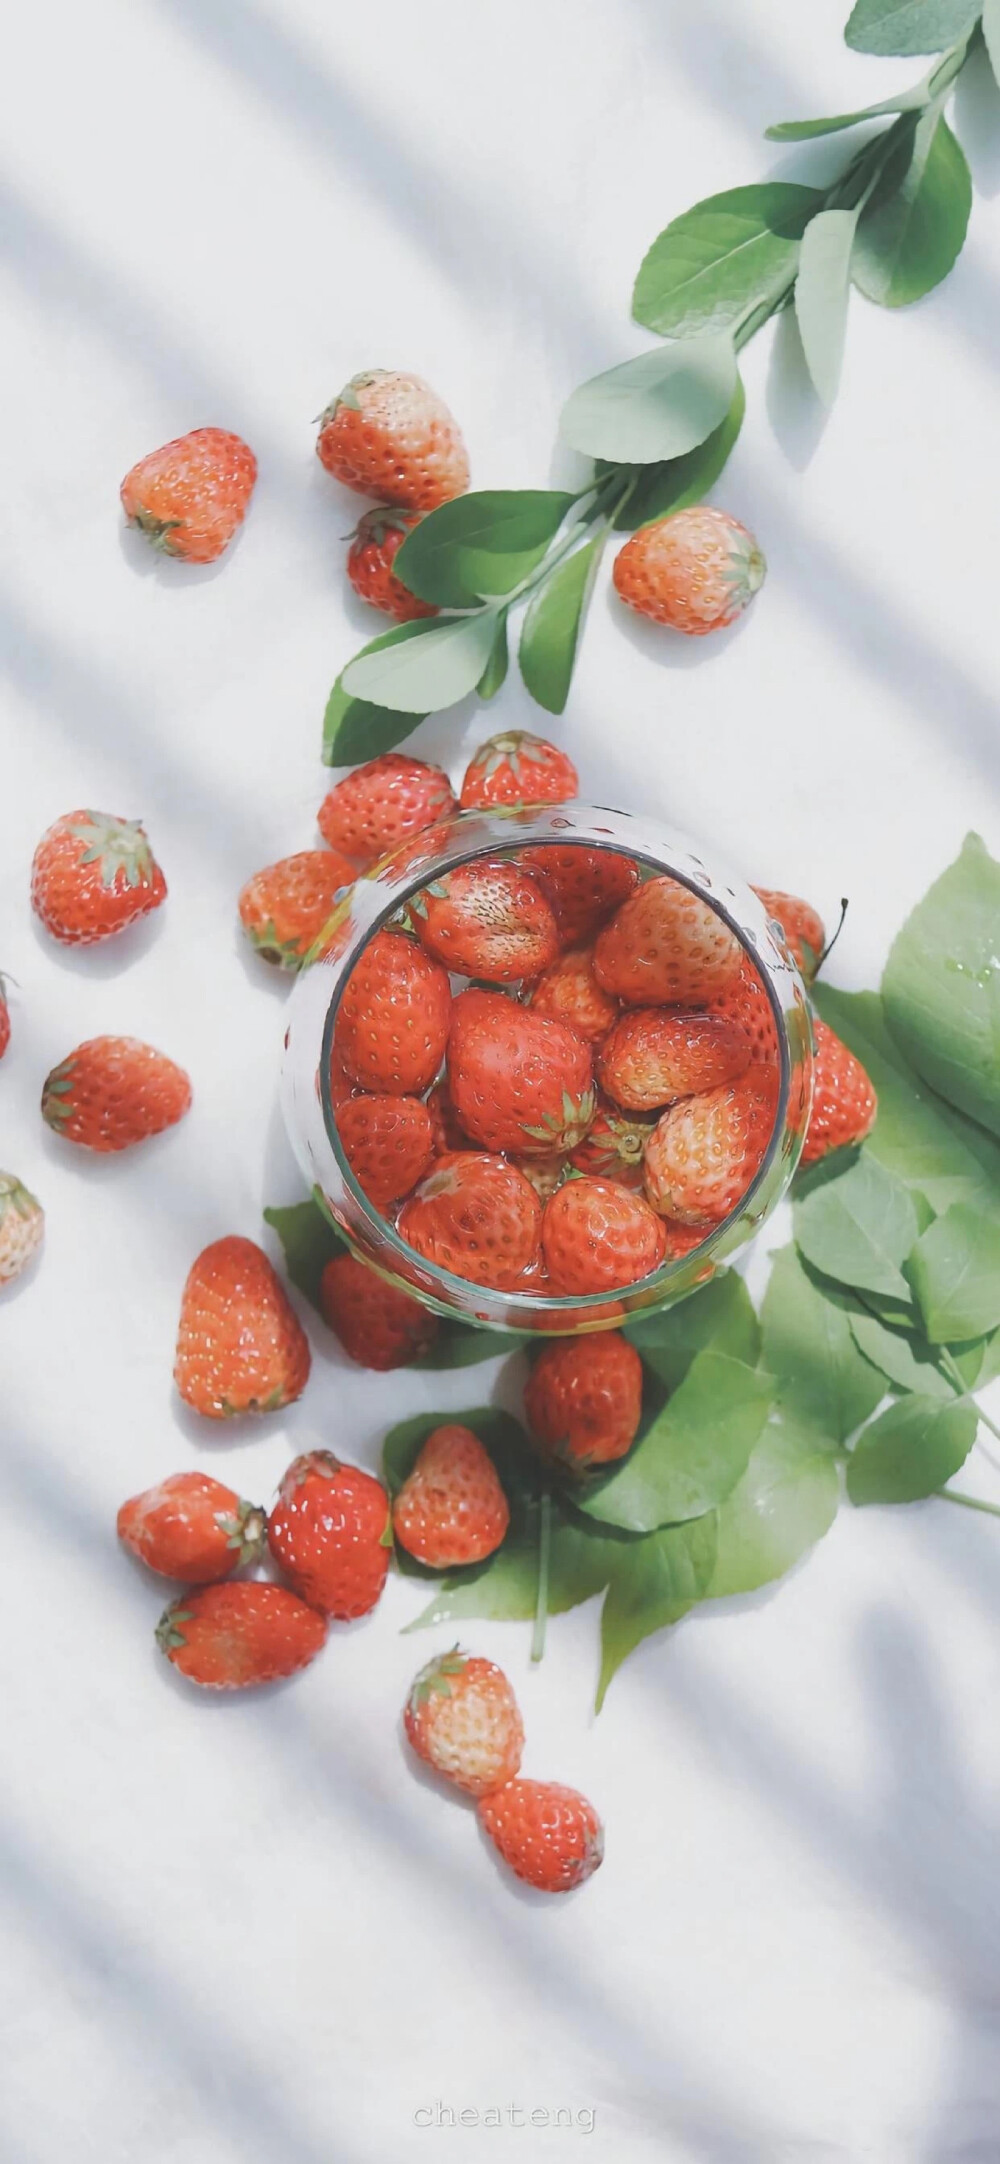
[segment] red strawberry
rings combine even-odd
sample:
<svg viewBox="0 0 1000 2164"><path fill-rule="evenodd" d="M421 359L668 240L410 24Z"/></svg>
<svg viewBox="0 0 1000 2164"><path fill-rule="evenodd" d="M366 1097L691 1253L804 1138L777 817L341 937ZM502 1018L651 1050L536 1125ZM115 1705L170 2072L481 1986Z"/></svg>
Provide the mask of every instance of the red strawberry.
<svg viewBox="0 0 1000 2164"><path fill-rule="evenodd" d="M13 1174L0 1172L0 1286L11 1282L21 1274L41 1246L44 1234L44 1211L34 1195Z"/></svg>
<svg viewBox="0 0 1000 2164"><path fill-rule="evenodd" d="M639 613L691 635L701 635L731 624L747 606L764 581L766 561L751 532L730 514L700 503L640 528L620 550L613 567L613 581L620 598Z"/></svg>
<svg viewBox="0 0 1000 2164"><path fill-rule="evenodd" d="M91 944L111 936L161 905L168 889L162 873L155 861L143 825L91 810L77 810L62 817L48 829L37 846L32 863L31 900L35 912L51 935L65 944Z"/></svg>
<svg viewBox="0 0 1000 2164"><path fill-rule="evenodd" d="M555 958L560 943L552 910L537 883L514 862L479 860L458 867L423 890L408 906L422 945L451 971L502 983L535 976Z"/></svg>
<svg viewBox="0 0 1000 2164"><path fill-rule="evenodd" d="M809 984L816 974L826 943L825 927L816 910L805 899L779 891L755 887L754 891L764 905L770 918L776 921L805 981Z"/></svg>
<svg viewBox="0 0 1000 2164"><path fill-rule="evenodd" d="M626 1110L648 1111L738 1079L750 1063L750 1036L738 1024L725 1016L657 1008L638 1008L622 1016L601 1048L597 1062L598 1077L606 1093Z"/></svg>
<svg viewBox="0 0 1000 2164"><path fill-rule="evenodd" d="M494 736L481 746L465 771L460 800L463 809L565 802L575 797L579 790L578 772L567 754L547 741L528 732L515 730Z"/></svg>
<svg viewBox="0 0 1000 2164"><path fill-rule="evenodd" d="M554 1291L566 1295L584 1295L626 1287L655 1272L664 1259L665 1239L661 1222L644 1198L609 1180L581 1175L560 1188L546 1206L542 1226L542 1248Z"/></svg>
<svg viewBox="0 0 1000 2164"><path fill-rule="evenodd" d="M430 1165L434 1152L432 1118L426 1106L416 1098L359 1095L342 1106L337 1121L338 1134L352 1172L371 1202L380 1210L409 1192Z"/></svg>
<svg viewBox="0 0 1000 2164"><path fill-rule="evenodd" d="M641 1188L643 1183L643 1160L646 1145L655 1125L654 1116L640 1116L622 1111L598 1092L596 1116L588 1133L572 1152L571 1163L576 1170L615 1181L629 1188Z"/></svg>
<svg viewBox="0 0 1000 2164"><path fill-rule="evenodd" d="M432 1124L435 1157L451 1151L467 1149L474 1146L460 1127L450 1095L447 1079L443 1078L430 1092L426 1101Z"/></svg>
<svg viewBox="0 0 1000 2164"><path fill-rule="evenodd" d="M617 1460L629 1450L637 1432L641 1413L642 1362L632 1345L615 1330L575 1338L553 1339L544 1346L533 1367L525 1389L525 1409L530 1430L545 1454L578 1471Z"/></svg>
<svg viewBox="0 0 1000 2164"><path fill-rule="evenodd" d="M63 1138L98 1152L116 1152L156 1135L178 1122L191 1107L191 1084L185 1072L161 1052L132 1038L101 1037L85 1041L48 1075L42 1090L41 1111L46 1123Z"/></svg>
<svg viewBox="0 0 1000 2164"><path fill-rule="evenodd" d="M300 852L278 861L255 874L242 889L238 902L239 918L252 943L265 959L296 971L328 921L340 896L351 887L357 875L354 867L345 857L328 848Z"/></svg>
<svg viewBox="0 0 1000 2164"><path fill-rule="evenodd" d="M490 1456L474 1432L461 1424L441 1425L428 1436L393 1505L392 1520L396 1538L409 1554L433 1570L447 1570L484 1560L500 1546L507 1532L510 1515L507 1500Z"/></svg>
<svg viewBox="0 0 1000 2164"><path fill-rule="evenodd" d="M523 852L522 863L543 886L554 911L563 948L576 948L586 944L635 887L640 873L634 859L613 852L577 844L542 844Z"/></svg>
<svg viewBox="0 0 1000 2164"><path fill-rule="evenodd" d="M495 992L468 989L454 1001L448 1044L448 1084L454 1110L465 1132L484 1147L546 1158L575 1147L589 1128L595 1109L590 1049L571 1030Z"/></svg>
<svg viewBox="0 0 1000 2164"><path fill-rule="evenodd" d="M174 1372L175 1385L185 1401L201 1414L218 1419L245 1412L278 1410L301 1396L311 1366L308 1341L268 1259L255 1242L230 1235L206 1247L192 1266L183 1291Z"/></svg>
<svg viewBox="0 0 1000 2164"><path fill-rule="evenodd" d="M753 1068L777 1071L779 1056L777 1031L774 1014L762 977L748 955L743 953L738 974L726 990L707 1004L710 1012L729 1019L746 1031L750 1041L750 1063Z"/></svg>
<svg viewBox="0 0 1000 2164"><path fill-rule="evenodd" d="M324 467L341 483L357 491L410 510L426 512L463 493L469 486L469 462L461 434L448 408L420 377L400 371L376 369L356 374L321 416L317 453Z"/></svg>
<svg viewBox="0 0 1000 2164"><path fill-rule="evenodd" d="M6 984L3 974L0 972L0 1059L4 1055L10 1040L10 1023L9 1010L6 995Z"/></svg>
<svg viewBox="0 0 1000 2164"><path fill-rule="evenodd" d="M876 1092L864 1067L826 1023L814 1016L815 1055L813 1096L801 1161L803 1165L813 1164L836 1148L861 1142L872 1130L878 1109Z"/></svg>
<svg viewBox="0 0 1000 2164"><path fill-rule="evenodd" d="M708 903L668 876L657 876L645 883L622 905L598 937L594 954L594 971L600 986L632 1006L652 1006L664 1003L700 1007L724 992L737 977L743 950L737 937Z"/></svg>
<svg viewBox="0 0 1000 2164"><path fill-rule="evenodd" d="M515 1167L494 1156L468 1151L443 1155L404 1205L398 1221L398 1232L427 1262L472 1282L502 1290L511 1289L537 1253L542 1209L532 1188Z"/></svg>
<svg viewBox="0 0 1000 2164"><path fill-rule="evenodd" d="M377 1479L355 1466L343 1464L331 1453L320 1449L295 1458L285 1474L268 1521L269 1551L296 1593L322 1614L349 1621L371 1612L381 1596L390 1562L391 1542L388 1493Z"/></svg>
<svg viewBox="0 0 1000 2164"><path fill-rule="evenodd" d="M601 1865L604 1849L603 1827L592 1805L579 1792L557 1783L514 1779L482 1799L478 1807L479 1821L506 1864L518 1878L547 1893L568 1891L583 1883Z"/></svg>
<svg viewBox="0 0 1000 2164"><path fill-rule="evenodd" d="M117 1515L117 1535L147 1567L159 1574L198 1585L222 1580L243 1566L256 1562L266 1545L267 1514L212 1477L198 1472L181 1472L123 1503Z"/></svg>
<svg viewBox="0 0 1000 2164"><path fill-rule="evenodd" d="M213 1689L238 1689L285 1678L309 1664L323 1648L327 1633L326 1619L285 1587L253 1580L215 1584L182 1596L166 1610L156 1630L157 1643L173 1665L191 1681Z"/></svg>
<svg viewBox="0 0 1000 2164"><path fill-rule="evenodd" d="M416 598L393 572L393 563L408 530L420 521L412 514L379 506L363 514L354 533L347 560L347 575L354 589L362 600L399 621L411 621L436 616L437 607Z"/></svg>
<svg viewBox="0 0 1000 2164"><path fill-rule="evenodd" d="M710 1228L703 1225L688 1225L672 1219L663 1219L666 1238L666 1260L683 1260L707 1239ZM710 1267L707 1274L712 1275Z"/></svg>
<svg viewBox="0 0 1000 2164"><path fill-rule="evenodd" d="M128 523L137 527L157 550L190 562L208 565L222 555L243 522L257 476L257 460L240 436L212 427L204 427L173 440L139 461L126 475L119 492Z"/></svg>
<svg viewBox="0 0 1000 2164"><path fill-rule="evenodd" d="M381 1094L418 1095L435 1079L446 1049L452 1002L447 971L409 936L396 930L379 930L359 958L344 989L336 1021L335 1044L339 1060L349 1076L362 1087Z"/></svg>
<svg viewBox="0 0 1000 2164"><path fill-rule="evenodd" d="M465 1654L456 1646L451 1652L436 1656L420 1671L410 1689L403 1714L407 1738L419 1757L460 1790L478 1799L514 1777L520 1766L524 1740L523 1723L513 1690L503 1672L487 1659Z"/></svg>
<svg viewBox="0 0 1000 2164"><path fill-rule="evenodd" d="M679 1102L662 1116L646 1148L645 1185L650 1202L660 1215L694 1225L709 1225L723 1221L736 1206L760 1168L774 1125L774 1098L755 1087L752 1070L746 1079Z"/></svg>
<svg viewBox="0 0 1000 2164"><path fill-rule="evenodd" d="M617 1019L619 1010L617 1001L601 988L593 974L593 949L579 948L568 951L556 959L537 981L531 993L530 1004L536 1012L562 1023L587 1042L595 1045L605 1038Z"/></svg>
<svg viewBox="0 0 1000 2164"><path fill-rule="evenodd" d="M317 822L328 846L366 865L397 849L404 842L447 818L457 807L447 775L433 764L396 752L386 752L354 769L331 789L320 808Z"/></svg>
<svg viewBox="0 0 1000 2164"><path fill-rule="evenodd" d="M367 1369L383 1372L415 1363L430 1348L439 1333L439 1319L410 1295L379 1277L372 1269L347 1252L334 1257L325 1265L320 1282L320 1303L324 1318L351 1359Z"/></svg>

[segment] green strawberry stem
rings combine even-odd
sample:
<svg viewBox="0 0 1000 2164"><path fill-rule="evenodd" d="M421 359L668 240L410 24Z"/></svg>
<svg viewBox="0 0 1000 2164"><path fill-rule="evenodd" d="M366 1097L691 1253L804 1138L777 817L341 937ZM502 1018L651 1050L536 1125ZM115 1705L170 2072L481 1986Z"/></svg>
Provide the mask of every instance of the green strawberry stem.
<svg viewBox="0 0 1000 2164"><path fill-rule="evenodd" d="M530 1656L532 1662L539 1662L544 1655L548 1606L548 1598L551 1538L551 1496L548 1490L543 1490L540 1500L539 1521L539 1559L537 1597Z"/></svg>
<svg viewBox="0 0 1000 2164"><path fill-rule="evenodd" d="M1000 1505L986 1500L947 1490L940 1490L935 1498L965 1508L1000 1517Z"/></svg>

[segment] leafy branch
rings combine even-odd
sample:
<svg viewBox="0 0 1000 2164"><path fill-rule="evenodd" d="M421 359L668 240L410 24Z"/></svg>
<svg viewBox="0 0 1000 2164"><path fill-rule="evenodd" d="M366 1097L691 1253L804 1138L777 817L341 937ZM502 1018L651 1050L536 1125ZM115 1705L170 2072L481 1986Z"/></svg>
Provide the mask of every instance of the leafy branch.
<svg viewBox="0 0 1000 2164"><path fill-rule="evenodd" d="M972 51L983 41L1000 81L1000 0L858 0L844 35L862 53L936 56L920 81L879 103L829 117L779 122L766 131L771 140L790 144L835 135L881 120L888 124L864 140L826 190L785 181L760 182L711 196L673 220L650 246L634 282L633 318L664 342L583 384L569 398L559 422L564 443L592 461L592 479L580 490L479 491L456 499L420 521L394 559L395 574L439 615L393 628L371 641L342 671L328 701L322 754L328 764L347 764L397 745L430 713L454 705L476 690L487 701L499 692L507 676L511 612L523 609L518 648L520 672L530 696L550 713L561 713L568 697L590 594L607 540L700 501L722 473L745 417L738 355L774 315L793 306L810 376L821 401L832 404L839 383L852 285L879 306L900 307L923 297L950 272L964 243L972 199L969 167L943 110Z"/></svg>

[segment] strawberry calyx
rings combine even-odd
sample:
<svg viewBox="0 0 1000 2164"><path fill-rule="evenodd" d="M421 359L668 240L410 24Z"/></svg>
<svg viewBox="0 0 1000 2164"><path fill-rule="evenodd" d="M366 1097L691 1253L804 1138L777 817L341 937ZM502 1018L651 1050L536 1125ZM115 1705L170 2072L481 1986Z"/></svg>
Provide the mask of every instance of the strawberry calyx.
<svg viewBox="0 0 1000 2164"><path fill-rule="evenodd" d="M119 872L124 872L127 885L133 888L151 883L153 860L148 839L141 822L122 821L100 812L89 810L78 821L71 824L69 831L88 845L80 857L81 865L100 863L103 887L112 887Z"/></svg>
<svg viewBox="0 0 1000 2164"><path fill-rule="evenodd" d="M576 1100L567 1090L562 1092L561 1117L555 1114L547 1115L536 1125L524 1125L523 1134L545 1145L554 1153L576 1149L583 1140L594 1121L597 1103L595 1090L588 1088Z"/></svg>
<svg viewBox="0 0 1000 2164"><path fill-rule="evenodd" d="M370 542L381 549L388 534L393 533L407 534L415 522L414 516L404 511L385 506L375 506L362 514L351 535L346 538L364 545Z"/></svg>
<svg viewBox="0 0 1000 2164"><path fill-rule="evenodd" d="M11 1210L24 1219L28 1219L41 1208L36 1197L27 1189L16 1175L0 1172L0 1225Z"/></svg>
<svg viewBox="0 0 1000 2164"><path fill-rule="evenodd" d="M378 381L391 372L381 369L357 372L317 417L318 425L323 429L336 418L338 409L342 406L354 411L361 411L358 391Z"/></svg>
<svg viewBox="0 0 1000 2164"><path fill-rule="evenodd" d="M241 1498L236 1514L216 1513L217 1522L227 1535L227 1546L238 1550L240 1566L256 1563L263 1551L267 1535L267 1515L263 1509Z"/></svg>
<svg viewBox="0 0 1000 2164"><path fill-rule="evenodd" d="M178 518L160 519L140 505L129 517L129 523L135 526L156 550L172 556L179 552L170 537L181 528L183 522Z"/></svg>
<svg viewBox="0 0 1000 2164"><path fill-rule="evenodd" d="M72 1096L75 1061L72 1054L68 1059L52 1070L44 1082L41 1103L42 1118L56 1132L69 1117L73 1109Z"/></svg>
<svg viewBox="0 0 1000 2164"><path fill-rule="evenodd" d="M192 1619L193 1611L185 1608L182 1600L166 1608L155 1628L155 1639L162 1652L167 1653L174 1648L186 1644L186 1635L178 1626Z"/></svg>
<svg viewBox="0 0 1000 2164"><path fill-rule="evenodd" d="M464 1673L468 1659L457 1643L449 1652L435 1657L419 1672L412 1685L409 1696L410 1709L414 1712L435 1695L452 1696L453 1683L452 1679Z"/></svg>
<svg viewBox="0 0 1000 2164"><path fill-rule="evenodd" d="M281 1482L279 1493L283 1500L313 1478L333 1480L342 1470L342 1464L332 1451L321 1449L300 1454L290 1465Z"/></svg>

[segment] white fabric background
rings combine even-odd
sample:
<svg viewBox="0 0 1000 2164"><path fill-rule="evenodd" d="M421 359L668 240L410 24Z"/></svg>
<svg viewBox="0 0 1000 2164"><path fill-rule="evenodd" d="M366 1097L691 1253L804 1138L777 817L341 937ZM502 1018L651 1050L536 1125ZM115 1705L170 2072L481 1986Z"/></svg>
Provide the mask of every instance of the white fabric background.
<svg viewBox="0 0 1000 2164"><path fill-rule="evenodd" d="M315 1439L374 1464L384 1426L408 1409L476 1403L495 1375L374 1378L346 1365L313 1318L314 1376L290 1415L220 1434L184 1414L169 1381L179 1290L194 1253L226 1230L260 1236L260 1206L298 1191L274 1108L284 989L238 945L233 898L250 870L313 839L321 710L335 670L372 626L341 578L351 508L314 461L311 418L357 366L392 363L424 371L463 420L480 486L546 481L559 405L572 385L644 343L627 318L632 271L657 229L700 195L769 173L828 173L844 144L788 156L760 140L768 121L883 96L921 63L862 61L839 42L846 0L390 0L356 8L299 0L57 0L21 15L3 78L2 239L5 702L0 962L18 978L12 1047L0 1073L0 1158L39 1191L49 1215L43 1266L2 1302L3 2021L0 2154L29 2164L404 2164L425 2157L794 2164L985 2164L1000 2157L998 1890L1000 1527L938 1505L843 1515L817 1555L772 1594L719 1606L637 1653L593 1722L597 1608L556 1621L538 1674L520 1626L471 1628L466 1639L505 1663L523 1694L530 1771L582 1785L607 1817L607 1864L577 1900L547 1904L501 1878L467 1814L413 1775L396 1724L409 1676L441 1636L399 1637L420 1596L403 1581L292 1687L243 1701L200 1700L153 1653L159 1591L115 1551L117 1502L172 1468L204 1464L263 1499L294 1450ZM786 322L747 354L748 424L717 497L756 527L771 561L768 588L736 635L689 647L625 619L601 587L562 735L597 800L658 806L758 879L852 908L831 972L845 986L875 983L893 930L973 824L998 851L996 465L1000 101L978 68L958 93L978 193L962 265L927 305L899 317L853 302L843 398L822 429ZM50 819L85 802L146 820L170 884L169 905L143 931L88 958L47 943L27 910L29 855ZM206 421L243 431L262 468L245 534L214 572L161 564L120 528L117 481L145 450ZM43 1074L84 1035L136 1032L189 1066L196 1106L183 1127L139 1155L94 1162L49 1138L35 1110ZM596 2113L594 2130L427 2128L414 2115L437 2104ZM461 712L421 733L454 770L495 720ZM979 1453L969 1486L1000 1493ZM504 719L536 719L511 685Z"/></svg>

